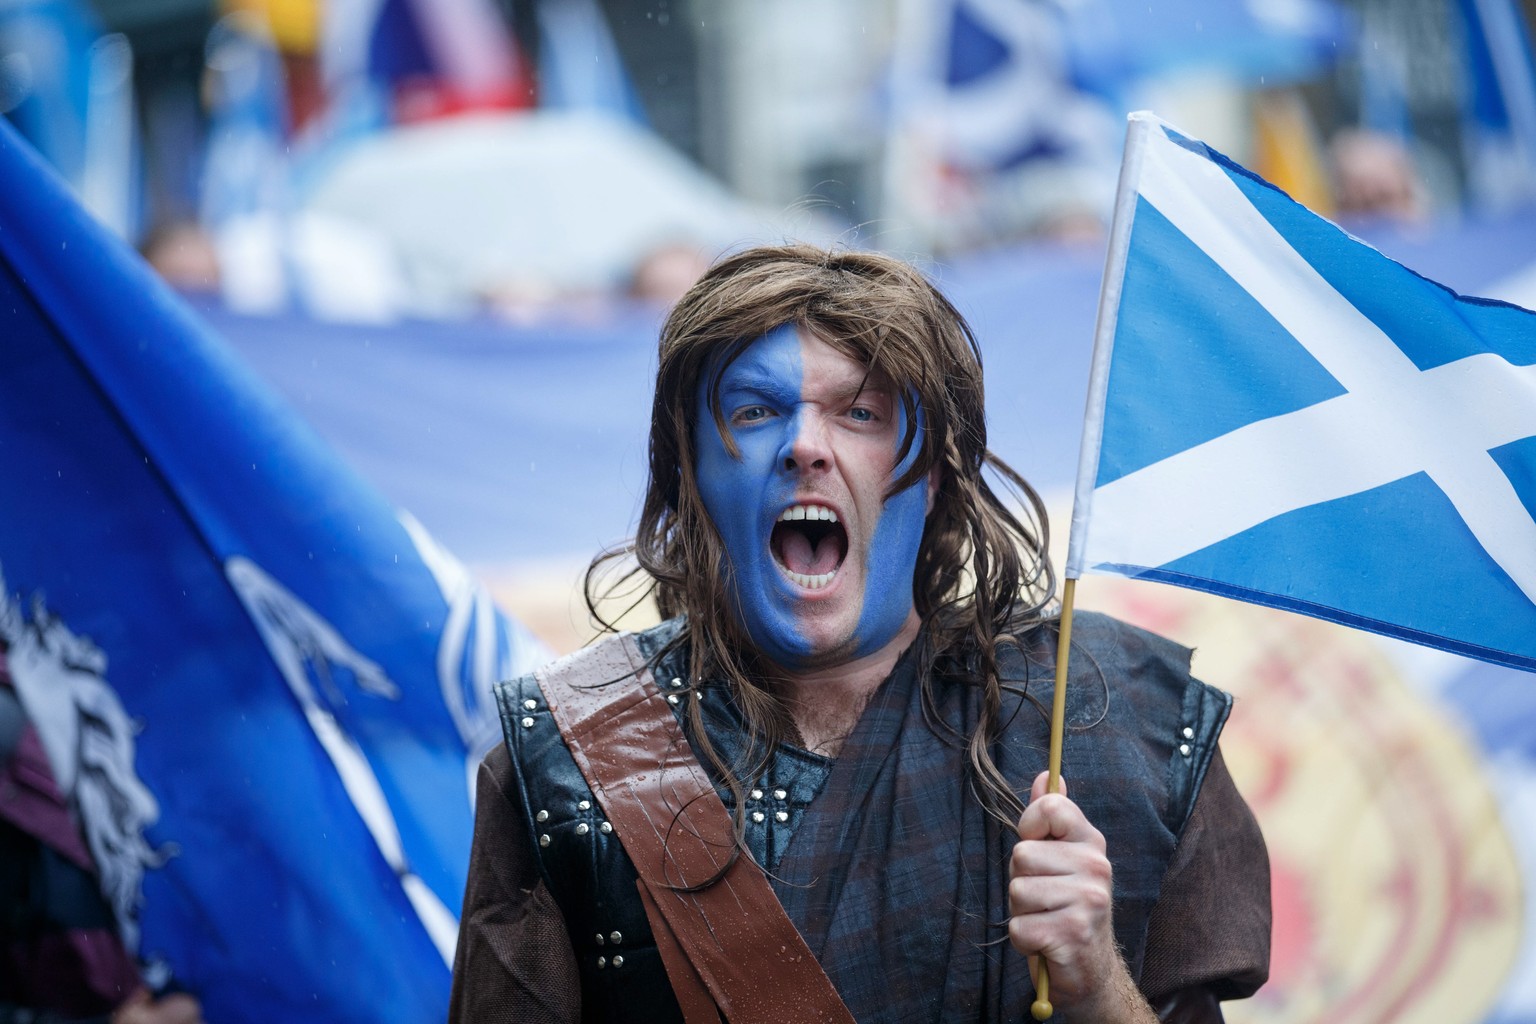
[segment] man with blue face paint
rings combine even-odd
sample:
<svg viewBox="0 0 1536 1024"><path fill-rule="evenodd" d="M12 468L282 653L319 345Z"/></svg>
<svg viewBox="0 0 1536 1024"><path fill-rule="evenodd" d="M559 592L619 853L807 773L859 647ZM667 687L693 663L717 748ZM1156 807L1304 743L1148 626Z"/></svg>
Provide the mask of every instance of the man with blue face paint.
<svg viewBox="0 0 1536 1024"><path fill-rule="evenodd" d="M694 400L699 411L723 410L728 431L718 432L712 416L695 416L694 431L700 495L724 545L737 613L756 649L778 666L796 670L854 662L878 653L902 635L905 648L918 629L910 585L933 488L933 479L919 479L893 495L886 491L918 457L915 445L898 464L906 419L889 381L870 379L867 368L806 330L786 323L755 340L731 361L711 368L700 381Z"/></svg>
<svg viewBox="0 0 1536 1024"><path fill-rule="evenodd" d="M1049 962L1056 1020L1220 1022L1220 1000L1251 995L1268 973L1269 877L1262 839L1216 748L1231 699L1189 677L1189 651L1103 616L1078 616L1072 672L1064 762L1073 795L1045 793L1046 716L1038 699L1051 685L1057 628L1043 512L1034 491L986 450L980 353L959 313L913 268L881 256L792 246L749 250L721 261L680 301L663 328L650 445L650 481L635 541L596 560L587 585L593 605L603 566L629 556L650 584L664 623L609 639L538 674L498 687L507 739L482 765L474 851L455 971L452 1020L734 1020L1021 1021L1034 1001L1033 963Z"/></svg>

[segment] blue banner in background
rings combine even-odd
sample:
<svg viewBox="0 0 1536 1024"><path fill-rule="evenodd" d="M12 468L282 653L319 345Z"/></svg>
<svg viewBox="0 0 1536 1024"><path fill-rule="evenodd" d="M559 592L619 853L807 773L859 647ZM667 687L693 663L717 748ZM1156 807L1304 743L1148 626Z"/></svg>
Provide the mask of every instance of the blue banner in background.
<svg viewBox="0 0 1536 1024"><path fill-rule="evenodd" d="M1167 0L1153 5L1136 0L1088 0L1081 16L1086 24L1111 27L1124 51L1122 74L1141 76L1188 68L1220 68L1247 81L1273 85L1307 78L1330 65L1354 43L1355 21L1335 0L1291 0L1285 3L1245 3L1211 4L1190 0Z"/></svg>
<svg viewBox="0 0 1536 1024"><path fill-rule="evenodd" d="M7 125L0 132L0 316L4 322L0 361L0 575L0 629L20 694L70 795L82 809L86 830L115 853L102 870L125 932L143 957L202 999L209 1021L420 1022L442 1018L470 841L472 768L499 734L488 692L494 679L527 670L542 654L538 644L494 611L485 594L421 526L374 493L229 353L132 253L105 234Z"/></svg>

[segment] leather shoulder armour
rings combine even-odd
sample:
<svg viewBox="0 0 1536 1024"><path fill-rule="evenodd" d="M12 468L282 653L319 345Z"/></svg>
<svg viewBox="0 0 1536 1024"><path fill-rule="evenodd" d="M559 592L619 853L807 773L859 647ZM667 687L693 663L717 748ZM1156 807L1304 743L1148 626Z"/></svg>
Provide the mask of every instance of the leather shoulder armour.
<svg viewBox="0 0 1536 1024"><path fill-rule="evenodd" d="M581 975L583 1021L681 1023L682 1015L668 980L636 887L638 875L564 742L534 675L499 684L496 693L505 737L541 875L564 916ZM678 625L668 622L636 637L648 659L674 636Z"/></svg>

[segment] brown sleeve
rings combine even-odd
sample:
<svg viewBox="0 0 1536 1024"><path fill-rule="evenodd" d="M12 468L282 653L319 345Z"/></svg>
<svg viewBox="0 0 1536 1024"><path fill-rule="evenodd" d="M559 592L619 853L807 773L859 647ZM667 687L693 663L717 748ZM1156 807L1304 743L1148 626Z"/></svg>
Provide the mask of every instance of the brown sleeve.
<svg viewBox="0 0 1536 1024"><path fill-rule="evenodd" d="M1218 748L1177 847L1149 921L1141 987L1154 1007L1180 1008L1182 1012L1160 1018L1166 1021L1194 1022L1222 1020L1217 1001L1251 996L1268 977L1271 918L1269 864L1266 847L1256 820L1234 785ZM1187 990L1201 990L1215 998L1198 998Z"/></svg>
<svg viewBox="0 0 1536 1024"><path fill-rule="evenodd" d="M483 760L478 773L475 828L454 969L449 1017L450 1024L572 1024L580 1020L580 983L576 963L561 913L540 876L522 816L510 756L500 744Z"/></svg>

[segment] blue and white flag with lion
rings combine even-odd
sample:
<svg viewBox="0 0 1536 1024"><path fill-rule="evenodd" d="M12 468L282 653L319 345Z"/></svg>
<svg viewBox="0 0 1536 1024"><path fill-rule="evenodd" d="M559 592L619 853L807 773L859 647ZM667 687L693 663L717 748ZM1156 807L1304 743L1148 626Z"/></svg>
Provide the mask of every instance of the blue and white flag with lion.
<svg viewBox="0 0 1536 1024"><path fill-rule="evenodd" d="M444 1016L471 834L473 769L500 734L489 692L493 681L529 670L543 649L493 608L486 594L414 519L389 507L226 350L131 252L104 232L6 124L0 126L0 483L0 633L18 692L61 786L78 811L121 933L151 979L167 974L200 998L208 1021L424 1022Z"/></svg>

